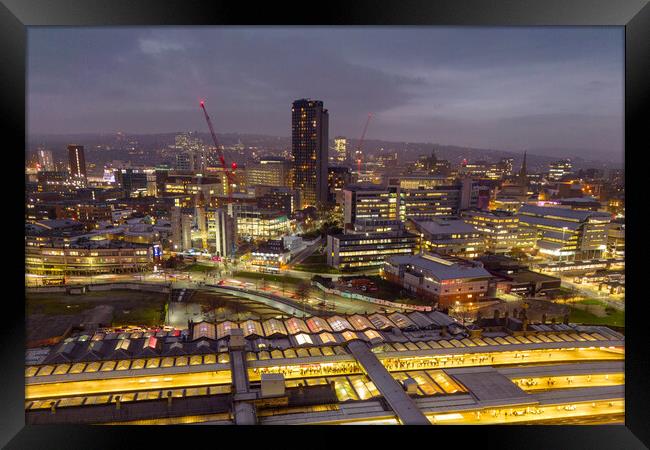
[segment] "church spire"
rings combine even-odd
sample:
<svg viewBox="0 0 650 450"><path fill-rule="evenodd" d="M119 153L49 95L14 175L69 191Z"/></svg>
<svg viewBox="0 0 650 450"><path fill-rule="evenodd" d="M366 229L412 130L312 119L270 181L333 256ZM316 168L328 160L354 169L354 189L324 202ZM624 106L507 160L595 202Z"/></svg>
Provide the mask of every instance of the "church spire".
<svg viewBox="0 0 650 450"><path fill-rule="evenodd" d="M526 157L526 151L524 151L524 153L522 165L519 173L519 177L522 181L526 181L527 180L527 176Z"/></svg>

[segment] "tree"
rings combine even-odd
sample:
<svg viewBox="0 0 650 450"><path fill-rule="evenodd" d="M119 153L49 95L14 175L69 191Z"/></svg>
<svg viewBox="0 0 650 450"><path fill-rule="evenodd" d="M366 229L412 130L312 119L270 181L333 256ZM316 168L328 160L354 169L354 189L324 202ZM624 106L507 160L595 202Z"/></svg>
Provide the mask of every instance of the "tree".
<svg viewBox="0 0 650 450"><path fill-rule="evenodd" d="M303 310L305 310L305 303L309 295L311 289L311 285L309 282L303 281L304 282L300 282L296 288L295 295L296 293L296 298L303 303Z"/></svg>

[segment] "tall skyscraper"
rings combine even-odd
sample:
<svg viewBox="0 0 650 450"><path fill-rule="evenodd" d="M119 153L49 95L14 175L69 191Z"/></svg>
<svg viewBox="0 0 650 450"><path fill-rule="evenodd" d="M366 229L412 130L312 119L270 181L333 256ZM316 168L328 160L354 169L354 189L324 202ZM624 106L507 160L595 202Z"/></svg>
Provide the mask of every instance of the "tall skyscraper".
<svg viewBox="0 0 650 450"><path fill-rule="evenodd" d="M68 145L68 152L70 175L74 180L82 181L85 182L87 175L85 157L84 151L84 147L79 145Z"/></svg>
<svg viewBox="0 0 650 450"><path fill-rule="evenodd" d="M292 111L292 153L294 158L293 187L301 192L301 209L308 206L315 206L319 203L327 202L328 184L327 172L328 160L328 129L329 115L327 110L323 108L323 102L317 100L301 99L293 102Z"/></svg>
<svg viewBox="0 0 650 450"><path fill-rule="evenodd" d="M42 148L37 151L38 162L41 171L54 171L56 170L53 157L51 150L43 149Z"/></svg>
<svg viewBox="0 0 650 450"><path fill-rule="evenodd" d="M337 136L334 140L335 146L335 161L339 163L343 163L348 162L349 158L349 154L347 152L347 141L346 137L341 136Z"/></svg>

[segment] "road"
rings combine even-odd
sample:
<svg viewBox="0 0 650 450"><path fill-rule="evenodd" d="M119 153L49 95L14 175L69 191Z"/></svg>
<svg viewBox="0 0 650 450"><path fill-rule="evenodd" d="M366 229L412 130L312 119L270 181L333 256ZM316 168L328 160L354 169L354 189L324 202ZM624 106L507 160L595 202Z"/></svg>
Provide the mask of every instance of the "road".
<svg viewBox="0 0 650 450"><path fill-rule="evenodd" d="M309 245L304 249L295 255L290 262L290 266L295 264L299 264L301 263L322 245L323 240L322 236L317 239L310 245Z"/></svg>
<svg viewBox="0 0 650 450"><path fill-rule="evenodd" d="M82 276L66 277L67 284L88 284L118 282L131 282L166 283L175 289L210 289L206 284L216 284L223 280L224 286L244 289L250 293L268 294L286 299L275 307L284 311L288 306L303 311L302 300L298 300L295 285L286 283L284 287L270 281L264 288L259 280L240 277L227 276L223 278L211 276L203 272L183 272L177 271L173 275L158 273L130 274L111 274L95 276ZM382 307L371 303L342 297L331 294L326 294L319 290L312 288L304 306L322 313L358 314L384 312ZM298 274L306 281L310 281L313 274L307 272L289 271ZM388 308L389 312L397 311ZM298 315L304 315L301 311Z"/></svg>

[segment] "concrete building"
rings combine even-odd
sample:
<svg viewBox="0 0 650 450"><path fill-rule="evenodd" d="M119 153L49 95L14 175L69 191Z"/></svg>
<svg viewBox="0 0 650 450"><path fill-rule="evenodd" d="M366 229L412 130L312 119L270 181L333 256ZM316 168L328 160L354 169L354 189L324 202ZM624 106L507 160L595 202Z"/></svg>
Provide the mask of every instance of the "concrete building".
<svg viewBox="0 0 650 450"><path fill-rule="evenodd" d="M340 269L353 269L367 267L376 267L381 266L387 257L395 255L408 255L412 254L417 243L417 236L404 232L396 232L394 233L350 234L328 235L326 251L328 265Z"/></svg>
<svg viewBox="0 0 650 450"><path fill-rule="evenodd" d="M425 254L421 255L397 256L387 258L382 268L382 276L389 281L396 283L424 298L430 298L441 307L453 306L456 302L463 303L477 302L487 297L489 284L493 276L479 263L457 258L444 257L433 254Z"/></svg>
<svg viewBox="0 0 650 450"><path fill-rule="evenodd" d="M149 171L141 169L126 168L128 169L119 169L115 171L115 180L118 184L125 192L127 196L131 197L131 196L135 197L147 195L149 191Z"/></svg>
<svg viewBox="0 0 650 450"><path fill-rule="evenodd" d="M460 212L463 220L478 230L483 236L485 240L485 251L497 254L510 252L513 248L517 248L521 246L519 238L519 218L511 212L505 211L464 210Z"/></svg>
<svg viewBox="0 0 650 450"><path fill-rule="evenodd" d="M344 166L330 166L328 169L328 185L329 201L333 203L342 203L340 199L344 189L350 184L352 179L350 169Z"/></svg>
<svg viewBox="0 0 650 450"><path fill-rule="evenodd" d="M296 190L285 187L266 186L258 185L253 188L257 202L257 206L261 209L266 210L280 210L288 216L292 215L296 211L297 211L300 204L300 192Z"/></svg>
<svg viewBox="0 0 650 450"><path fill-rule="evenodd" d="M502 293L509 293L524 296L534 296L545 295L545 291L555 290L561 288L561 279L529 270L527 266L513 259L500 255L488 255L478 258L478 259L489 272L495 277L494 284L501 287Z"/></svg>
<svg viewBox="0 0 650 450"><path fill-rule="evenodd" d="M563 177L572 173L572 164L570 159L563 159L549 164L549 172L548 176L549 180L554 181L560 181Z"/></svg>
<svg viewBox="0 0 650 450"><path fill-rule="evenodd" d="M234 245L236 241L236 232L234 219L227 214L227 210L223 208L207 208L207 217L208 245L211 252L220 257L231 257L234 249Z"/></svg>
<svg viewBox="0 0 650 450"><path fill-rule="evenodd" d="M185 210L178 206L174 206L171 210L171 218L172 240L172 250L178 252L185 251L192 248L192 235L191 233L192 229L193 215L187 209Z"/></svg>
<svg viewBox="0 0 650 450"><path fill-rule="evenodd" d="M365 234L386 233L399 232L404 231L405 228L403 222L399 220L375 219L357 219L354 223L351 229L345 230L346 234Z"/></svg>
<svg viewBox="0 0 650 450"><path fill-rule="evenodd" d="M259 185L279 187L290 187L290 176L291 162L281 157L262 157L258 163L247 165L245 173L247 186L254 186Z"/></svg>
<svg viewBox="0 0 650 450"><path fill-rule="evenodd" d="M195 174L200 173L204 173L208 164L207 157L203 143L194 133L183 133L175 137L175 144L174 148L176 151L174 169L181 172L186 172Z"/></svg>
<svg viewBox="0 0 650 450"><path fill-rule="evenodd" d="M277 271L290 260L291 252L285 248L283 240L279 239L280 240L271 240L266 242L259 246L251 252L251 258L250 263L255 266L270 270Z"/></svg>
<svg viewBox="0 0 650 450"><path fill-rule="evenodd" d="M327 109L323 109L323 101L304 99L293 101L292 110L292 154L294 159L293 166L293 188L301 191L302 195L301 209L327 202L328 193L327 178L328 154L328 137L329 115Z"/></svg>
<svg viewBox="0 0 650 450"><path fill-rule="evenodd" d="M349 229L356 221L363 220L395 220L399 219L399 188L396 186L391 186L371 185L367 184L361 185L350 185L343 190L344 202L344 226Z"/></svg>
<svg viewBox="0 0 650 450"><path fill-rule="evenodd" d="M55 164L51 150L41 148L37 150L37 157L39 166L39 170L52 172L56 170Z"/></svg>
<svg viewBox="0 0 650 450"><path fill-rule="evenodd" d="M347 142L347 138L343 136L338 136L334 138L334 153L335 151L334 160L341 164L350 162L350 156L348 147Z"/></svg>
<svg viewBox="0 0 650 450"><path fill-rule="evenodd" d="M219 196L226 195L226 189L223 178L219 176L200 176L188 174L168 174L165 178L162 196L173 196L184 195L193 197L202 192L205 201L209 203L211 198Z"/></svg>
<svg viewBox="0 0 650 450"><path fill-rule="evenodd" d="M152 246L143 245L120 241L112 241L105 244L99 244L90 242L84 243L76 242L67 247L45 247L25 246L25 272L30 274L53 276L74 275L88 275L112 273L120 273L146 271L150 270L153 262Z"/></svg>
<svg viewBox="0 0 650 450"><path fill-rule="evenodd" d="M610 257L624 257L625 253L625 223L624 219L617 219L609 224L607 231L607 249Z"/></svg>
<svg viewBox="0 0 650 450"><path fill-rule="evenodd" d="M238 209L234 215L236 234L238 238L256 241L260 240L265 241L277 238L291 232L291 222L287 215L281 211L275 210L262 210L256 207L243 207Z"/></svg>
<svg viewBox="0 0 650 450"><path fill-rule="evenodd" d="M409 219L406 223L406 229L420 237L420 246L423 250L440 254L445 255L464 257L472 258L483 254L485 250L485 240L483 234L473 226L458 218L452 218L442 219L427 220Z"/></svg>
<svg viewBox="0 0 650 450"><path fill-rule="evenodd" d="M537 236L536 248L543 254L553 258L562 259L573 259L577 260L599 258L607 247L607 227L611 220L611 215L608 213L531 205L525 205L520 208L518 214L520 226L535 232Z"/></svg>
<svg viewBox="0 0 650 450"><path fill-rule="evenodd" d="M448 216L456 216L461 209L476 207L478 202L479 186L476 182L470 179L456 180L450 177L438 176L410 176L397 179L389 179L389 185L399 185L400 213L400 219L404 221L409 218L418 219L425 219Z"/></svg>

